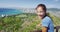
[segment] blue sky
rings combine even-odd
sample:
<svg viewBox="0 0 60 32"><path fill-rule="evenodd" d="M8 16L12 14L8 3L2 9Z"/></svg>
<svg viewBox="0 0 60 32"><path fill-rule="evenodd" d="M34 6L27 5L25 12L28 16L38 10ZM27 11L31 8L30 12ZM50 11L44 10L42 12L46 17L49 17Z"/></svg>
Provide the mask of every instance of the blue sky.
<svg viewBox="0 0 60 32"><path fill-rule="evenodd" d="M0 8L12 8L16 7L29 8L34 8L39 4L45 4L47 8L60 8L60 0L0 0Z"/></svg>

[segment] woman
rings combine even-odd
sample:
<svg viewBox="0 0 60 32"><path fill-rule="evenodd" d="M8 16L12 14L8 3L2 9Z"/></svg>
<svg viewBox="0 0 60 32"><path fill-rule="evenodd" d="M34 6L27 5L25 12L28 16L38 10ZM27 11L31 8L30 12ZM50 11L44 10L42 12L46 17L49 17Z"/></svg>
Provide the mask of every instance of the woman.
<svg viewBox="0 0 60 32"><path fill-rule="evenodd" d="M41 20L42 18L42 25L41 23L42 27L42 32L54 32L54 26L52 21L51 18L46 15L46 6L44 4L40 4L36 7L37 15L38 15Z"/></svg>

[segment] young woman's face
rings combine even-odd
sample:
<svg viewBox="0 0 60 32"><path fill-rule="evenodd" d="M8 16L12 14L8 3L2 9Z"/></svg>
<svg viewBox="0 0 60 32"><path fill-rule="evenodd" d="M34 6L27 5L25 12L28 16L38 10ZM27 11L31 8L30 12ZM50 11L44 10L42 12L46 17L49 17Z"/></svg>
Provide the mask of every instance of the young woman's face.
<svg viewBox="0 0 60 32"><path fill-rule="evenodd" d="M39 7L35 10L37 10L37 15L41 18L43 18L45 15L45 10L44 12L43 7Z"/></svg>

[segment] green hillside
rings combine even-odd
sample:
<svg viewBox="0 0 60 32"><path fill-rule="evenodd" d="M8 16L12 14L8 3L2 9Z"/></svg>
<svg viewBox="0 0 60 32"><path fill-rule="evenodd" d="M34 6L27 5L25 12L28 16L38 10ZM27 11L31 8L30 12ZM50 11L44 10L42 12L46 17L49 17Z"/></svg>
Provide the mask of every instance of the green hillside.
<svg viewBox="0 0 60 32"><path fill-rule="evenodd" d="M22 14L15 15L6 17L0 17L0 32L29 32L35 30L41 30L41 27L36 26L40 23L41 23L41 22L40 18L39 20L36 14L32 13L24 13ZM57 17L51 14L47 14L52 18L54 25L55 26L60 25L60 21L59 23L60 19L60 18Z"/></svg>

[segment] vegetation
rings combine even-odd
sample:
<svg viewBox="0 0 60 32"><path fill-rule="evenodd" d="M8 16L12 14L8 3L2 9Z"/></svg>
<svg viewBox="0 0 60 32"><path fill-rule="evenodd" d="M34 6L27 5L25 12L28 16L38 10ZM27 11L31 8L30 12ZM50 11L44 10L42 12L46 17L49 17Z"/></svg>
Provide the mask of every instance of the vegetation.
<svg viewBox="0 0 60 32"><path fill-rule="evenodd" d="M41 20L37 18L37 15L33 13L22 13L24 14L20 14L11 16L4 17L0 17L0 32L29 32L35 30L40 30L42 28L40 27L36 27L37 24L41 23ZM60 25L60 24L59 20L60 22L60 18L57 17L53 15L49 14L48 15L52 18L54 25L55 26Z"/></svg>

